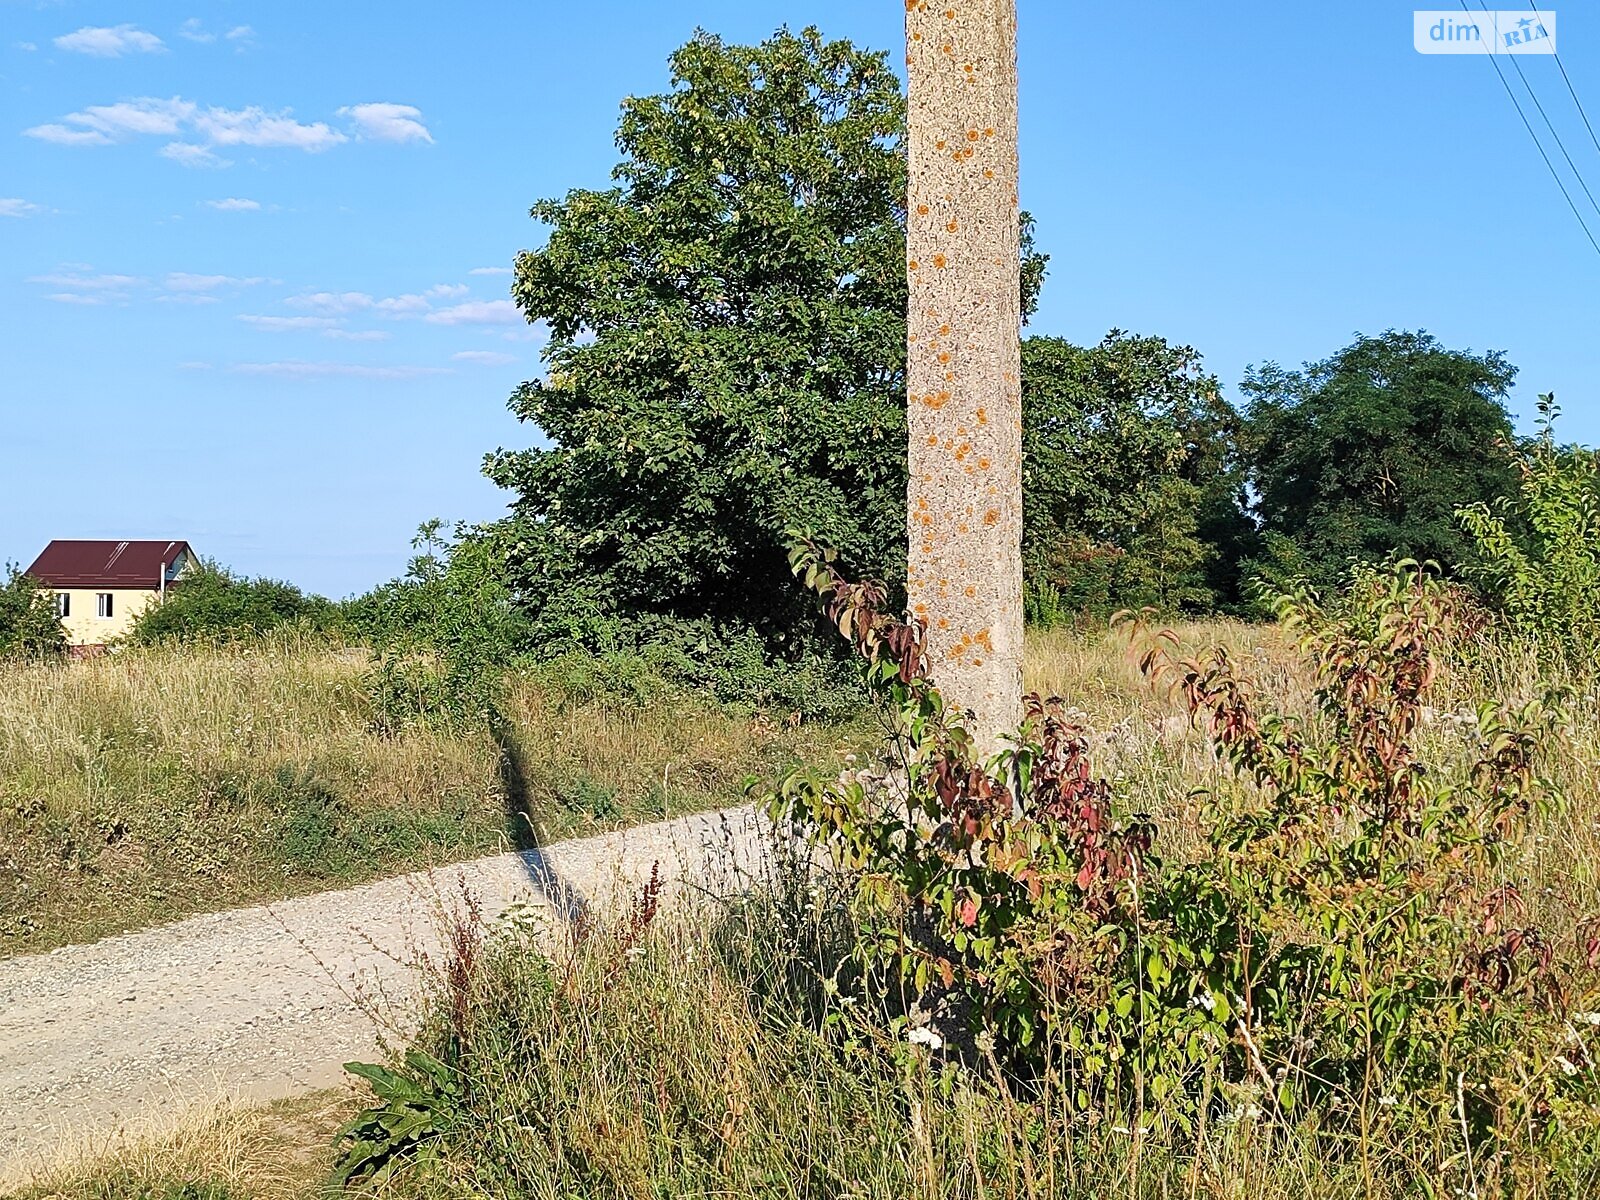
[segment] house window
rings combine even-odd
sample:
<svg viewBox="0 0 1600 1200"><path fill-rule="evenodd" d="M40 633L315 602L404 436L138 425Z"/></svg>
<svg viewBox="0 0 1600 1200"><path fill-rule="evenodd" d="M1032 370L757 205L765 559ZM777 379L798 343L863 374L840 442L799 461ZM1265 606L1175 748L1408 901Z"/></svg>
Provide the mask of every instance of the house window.
<svg viewBox="0 0 1600 1200"><path fill-rule="evenodd" d="M63 592L55 594L55 607L59 618L68 618L71 614L70 593Z"/></svg>
<svg viewBox="0 0 1600 1200"><path fill-rule="evenodd" d="M97 593L97 616L101 618L111 618L113 614L113 595L109 593Z"/></svg>

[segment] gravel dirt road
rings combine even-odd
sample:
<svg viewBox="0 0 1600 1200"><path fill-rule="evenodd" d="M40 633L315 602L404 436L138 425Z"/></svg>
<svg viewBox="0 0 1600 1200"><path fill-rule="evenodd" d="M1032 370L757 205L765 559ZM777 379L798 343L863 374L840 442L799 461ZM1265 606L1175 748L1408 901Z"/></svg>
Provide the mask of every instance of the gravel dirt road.
<svg viewBox="0 0 1600 1200"><path fill-rule="evenodd" d="M491 918L515 900L536 903L568 915L582 904L604 905L636 891L657 863L668 881L723 875L728 864L756 867L765 844L762 823L748 807L670 821L273 904L195 917L164 926L0 963L0 1187L69 1152L85 1152L221 1098L270 1099L337 1084L345 1061L374 1056L380 1036L403 1029L412 1010L417 955L438 946L437 913L465 885Z"/></svg>

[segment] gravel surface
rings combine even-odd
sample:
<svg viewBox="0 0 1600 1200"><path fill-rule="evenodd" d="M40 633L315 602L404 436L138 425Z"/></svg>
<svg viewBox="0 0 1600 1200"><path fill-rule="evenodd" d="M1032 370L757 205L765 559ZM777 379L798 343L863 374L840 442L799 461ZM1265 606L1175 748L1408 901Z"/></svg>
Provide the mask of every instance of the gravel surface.
<svg viewBox="0 0 1600 1200"><path fill-rule="evenodd" d="M222 1098L269 1099L334 1085L343 1078L341 1063L377 1054L379 1037L403 1031L411 1011L418 954L438 947L437 913L466 886L491 918L513 901L536 903L567 915L583 904L603 905L635 891L658 862L664 878L727 876L726 865L756 866L764 844L761 822L748 807L665 822L267 905L195 917L168 925L0 963L0 1186L73 1149L92 1149L151 1124L171 1123L173 1113Z"/></svg>

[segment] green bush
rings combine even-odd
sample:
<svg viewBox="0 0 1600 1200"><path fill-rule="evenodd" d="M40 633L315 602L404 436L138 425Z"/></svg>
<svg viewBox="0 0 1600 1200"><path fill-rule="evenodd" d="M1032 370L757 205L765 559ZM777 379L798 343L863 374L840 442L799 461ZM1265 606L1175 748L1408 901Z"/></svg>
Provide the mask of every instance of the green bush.
<svg viewBox="0 0 1600 1200"><path fill-rule="evenodd" d="M861 652L894 726L896 767L839 779L797 773L765 798L771 813L827 852L856 881L862 967L889 970L962 1054L992 1053L1019 1079L1056 1071L1075 1081L1064 1100L1077 1114L1113 1113L1129 1124L1189 1130L1226 1112L1286 1122L1302 1110L1355 1112L1392 1126L1429 1127L1458 1117L1481 1153L1515 1144L1534 1119L1556 1137L1552 1115L1574 1105L1589 1129L1600 1093L1592 1071L1571 1071L1574 981L1594 982L1589 962L1562 956L1527 919L1524 900L1506 878L1506 855L1534 812L1560 799L1541 772L1563 721L1553 699L1480 711L1467 753L1423 752L1417 730L1453 631L1458 593L1414 565L1367 571L1326 607L1306 593L1279 598L1278 611L1314 681L1315 711L1306 718L1273 711L1223 650L1179 663L1166 635L1148 635L1141 664L1152 678L1170 681L1232 775L1210 798L1206 855L1186 865L1163 864L1148 820L1120 812L1114 787L1093 774L1087 739L1057 702L1028 698L1028 720L1012 745L985 764L927 679L920 629L883 614L883 588L842 581L825 555L801 546L795 565Z"/></svg>
<svg viewBox="0 0 1600 1200"><path fill-rule="evenodd" d="M419 551L403 576L346 605L346 629L372 646L376 658L368 682L377 728L389 734L419 723L462 726L483 721L494 713L503 675L508 669L531 673L580 704L594 700L636 705L655 703L689 689L736 708L774 708L810 719L841 719L858 709L863 698L852 671L831 645L803 631L762 635L744 623L639 611L623 615L601 607L548 603L530 610L516 600L505 579L507 526L457 527L453 537L441 535L441 521L424 523L413 544Z"/></svg>
<svg viewBox="0 0 1600 1200"><path fill-rule="evenodd" d="M280 627L298 625L313 631L326 631L338 625L338 607L322 597L309 596L290 583L262 578L250 579L235 575L209 560L168 587L160 602L143 610L134 621L127 638L136 644L188 641L224 643L255 638Z"/></svg>
<svg viewBox="0 0 1600 1200"><path fill-rule="evenodd" d="M1516 462L1520 475L1520 490L1491 504L1481 503L1457 509L1457 518L1473 540L1478 555L1474 573L1491 604L1502 610L1516 634L1532 640L1547 654L1577 662L1591 661L1600 650L1600 459L1594 451L1555 443L1554 426L1559 413L1552 393L1539 396L1539 436L1523 447Z"/></svg>
<svg viewBox="0 0 1600 1200"><path fill-rule="evenodd" d="M59 655L66 650L66 637L55 609L53 595L13 564L7 566L7 580L0 587L0 656L38 656Z"/></svg>

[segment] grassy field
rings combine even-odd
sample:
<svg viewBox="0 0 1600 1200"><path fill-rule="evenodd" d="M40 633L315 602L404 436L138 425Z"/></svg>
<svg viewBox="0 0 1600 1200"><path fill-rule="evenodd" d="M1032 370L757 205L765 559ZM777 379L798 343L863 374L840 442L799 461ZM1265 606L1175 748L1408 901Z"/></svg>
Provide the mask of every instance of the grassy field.
<svg viewBox="0 0 1600 1200"><path fill-rule="evenodd" d="M1120 1196L1343 1200L1460 1195L1571 1198L1600 1194L1600 1138L1491 1163L1440 1151L1457 1136L1453 1113L1435 1129L1397 1125L1375 1099L1358 1136L1355 1116L1314 1113L1276 1127L1247 1118L1140 1135L1111 1120L1064 1123L1047 1097L1022 1101L978 1072L953 1071L870 1020L831 1003L822 981L849 942L837 898L778 877L748 902L659 922L643 938L612 928L550 962L511 936L501 941L471 1006L474 1044L493 1048L474 1061L471 1099L443 1154L371 1194L409 1200L666 1195L1044 1198ZM1520 701L1556 682L1568 688L1573 736L1553 767L1567 802L1517 846L1505 871L1552 942L1569 943L1580 919L1600 906L1600 673L1558 677L1515 650L1486 647L1438 681L1419 736L1434 761L1469 755L1464 716L1486 697ZM1219 782L1221 767L1173 701L1145 685L1116 637L1060 632L1030 637L1027 686L1070 698L1093 731L1097 771L1116 780L1123 808L1153 814L1168 858L1191 856L1203 845L1199 793ZM324 1096L267 1110L245 1110L102 1162L66 1166L27 1200L90 1200L130 1194L160 1200L267 1200L308 1191L334 1159L327 1140L352 1103ZM1305 711L1310 680L1277 629L1212 621L1178 628L1190 645L1222 643L1250 664L1262 690L1289 711ZM841 750L843 741L765 742L747 731L726 746L768 760ZM659 713L647 718L662 746L693 745L706 733L706 714ZM1571 996L1571 1004L1600 1009L1600 996ZM301 1192L286 1191L284 1164L291 1164Z"/></svg>
<svg viewBox="0 0 1600 1200"><path fill-rule="evenodd" d="M0 665L0 956L38 951L195 913L349 884L397 872L738 802L744 779L804 762L833 763L866 735L861 727L792 724L779 716L738 714L654 682L655 692L608 692L590 664L576 660L510 679L498 729L411 728L394 737L375 733L366 652L289 639L230 649L145 649L73 664Z"/></svg>
<svg viewBox="0 0 1600 1200"><path fill-rule="evenodd" d="M276 1103L252 1106L222 1105L209 1113L177 1119L170 1129L130 1141L106 1156L77 1158L64 1151L59 1165L35 1183L7 1195L9 1200L305 1200L317 1196L329 1173L329 1134L356 1111L360 1101L351 1089L334 1089Z"/></svg>

